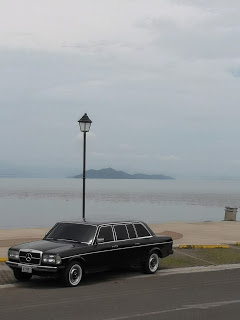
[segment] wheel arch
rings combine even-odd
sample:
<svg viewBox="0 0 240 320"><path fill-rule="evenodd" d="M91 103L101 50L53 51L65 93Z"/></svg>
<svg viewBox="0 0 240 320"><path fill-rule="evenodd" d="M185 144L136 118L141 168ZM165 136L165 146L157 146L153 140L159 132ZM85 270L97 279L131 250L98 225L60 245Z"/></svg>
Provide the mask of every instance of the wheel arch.
<svg viewBox="0 0 240 320"><path fill-rule="evenodd" d="M156 247L152 248L149 252L149 254L153 254L151 253L156 252L158 254L159 258L162 258L162 253L160 249L161 248Z"/></svg>
<svg viewBox="0 0 240 320"><path fill-rule="evenodd" d="M82 268L84 274L86 271L86 262L83 257L73 257L69 259L68 260L66 264L67 265L72 262L75 261L79 263L80 263L80 264Z"/></svg>

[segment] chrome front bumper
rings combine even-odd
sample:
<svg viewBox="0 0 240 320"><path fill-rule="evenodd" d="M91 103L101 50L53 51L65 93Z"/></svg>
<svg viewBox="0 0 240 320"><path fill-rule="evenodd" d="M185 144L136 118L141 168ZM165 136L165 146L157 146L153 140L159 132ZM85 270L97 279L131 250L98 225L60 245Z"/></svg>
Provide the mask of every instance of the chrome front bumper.
<svg viewBox="0 0 240 320"><path fill-rule="evenodd" d="M54 273L58 271L61 267L60 268L55 266L45 266L29 264L22 263L9 261L6 261L6 263L9 267L13 269L16 268L22 268L23 266L27 266L32 268L32 270L36 271L47 272Z"/></svg>

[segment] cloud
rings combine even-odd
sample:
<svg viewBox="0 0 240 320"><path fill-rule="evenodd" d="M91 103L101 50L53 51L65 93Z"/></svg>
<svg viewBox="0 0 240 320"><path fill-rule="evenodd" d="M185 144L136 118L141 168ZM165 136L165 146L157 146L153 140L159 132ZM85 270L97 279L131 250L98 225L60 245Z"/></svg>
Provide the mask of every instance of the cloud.
<svg viewBox="0 0 240 320"><path fill-rule="evenodd" d="M81 158L81 136L77 121L86 111L93 122L91 130L87 136L88 164L91 168L110 166L133 171L145 171L173 173L195 171L202 173L220 172L227 167L231 170L231 159L237 160L240 156L237 146L240 132L239 125L240 110L238 106L240 97L239 84L239 53L240 4L236 1L166 1L162 0L114 1L110 0L96 1L42 1L37 3L27 0L23 0L21 4L17 1L5 2L1 8L0 17L3 27L0 32L0 65L1 69L0 86L0 143L4 151L1 156L6 163L15 158L19 164L36 165L43 163L50 166L65 162L71 169L78 168Z"/></svg>
<svg viewBox="0 0 240 320"><path fill-rule="evenodd" d="M174 155L164 156L159 155L155 157L158 159L164 161L178 161L182 159L178 156Z"/></svg>
<svg viewBox="0 0 240 320"><path fill-rule="evenodd" d="M121 151L128 152L134 152L134 148L131 146L127 144L120 144L120 146L119 146Z"/></svg>
<svg viewBox="0 0 240 320"><path fill-rule="evenodd" d="M168 62L170 72L174 72L177 75L181 74L185 80L195 75L196 78L215 76L217 80L225 73L232 74L229 70L239 63L239 53L240 45L237 40L239 33L240 4L235 1L228 2L220 1L207 1L196 2L190 1L170 1L166 7L164 7L161 13L158 12L155 16L144 20L138 24L138 28L147 30L151 40L149 46L156 53L158 53L160 61Z"/></svg>

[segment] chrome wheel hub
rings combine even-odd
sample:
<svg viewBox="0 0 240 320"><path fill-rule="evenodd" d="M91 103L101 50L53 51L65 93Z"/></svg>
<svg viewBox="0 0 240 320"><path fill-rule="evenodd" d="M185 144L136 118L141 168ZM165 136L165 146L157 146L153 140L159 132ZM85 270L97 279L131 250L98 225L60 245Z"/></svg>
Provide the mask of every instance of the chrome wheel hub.
<svg viewBox="0 0 240 320"><path fill-rule="evenodd" d="M69 272L69 280L71 284L71 285L75 286L78 285L81 280L82 276L82 269L80 265L76 264L72 266Z"/></svg>
<svg viewBox="0 0 240 320"><path fill-rule="evenodd" d="M159 258L157 254L155 253L154 253L150 256L149 261L149 268L151 272L156 272L158 268L159 262Z"/></svg>

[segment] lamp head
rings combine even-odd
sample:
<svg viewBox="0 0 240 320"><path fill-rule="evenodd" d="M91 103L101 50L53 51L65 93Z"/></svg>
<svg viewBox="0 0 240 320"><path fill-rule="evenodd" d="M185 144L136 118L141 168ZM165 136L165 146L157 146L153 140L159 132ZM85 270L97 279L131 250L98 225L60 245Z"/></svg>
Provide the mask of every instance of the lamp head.
<svg viewBox="0 0 240 320"><path fill-rule="evenodd" d="M82 118L78 121L79 123L81 133L82 132L89 132L91 125L92 122L87 115L87 113L85 113Z"/></svg>

